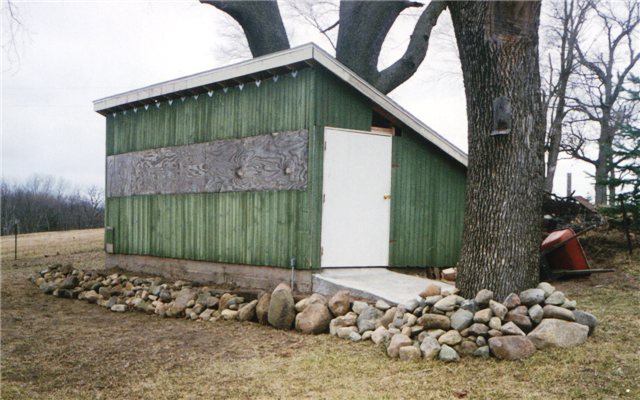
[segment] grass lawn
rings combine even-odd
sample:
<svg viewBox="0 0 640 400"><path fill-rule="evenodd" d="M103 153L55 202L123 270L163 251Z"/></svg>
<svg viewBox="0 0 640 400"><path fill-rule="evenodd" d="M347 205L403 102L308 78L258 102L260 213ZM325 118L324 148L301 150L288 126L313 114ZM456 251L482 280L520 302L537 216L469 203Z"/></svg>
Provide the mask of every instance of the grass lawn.
<svg viewBox="0 0 640 400"><path fill-rule="evenodd" d="M583 345L572 349L538 351L530 358L514 362L465 358L458 364L444 364L439 361L404 362L389 359L382 349L371 342L353 343L326 335L309 336L250 323L228 322L207 323L178 319L166 319L134 312L121 314L84 302L44 296L26 277L52 264L71 262L78 268L93 269L103 265L102 229L19 236L19 260L13 261L13 237L2 237L1 338L1 399L14 399L326 399L640 399L640 249L631 257L622 249L620 236L594 232L583 239L593 268L615 268L616 272L553 284L578 302L578 308L597 316L599 323L596 333Z"/></svg>

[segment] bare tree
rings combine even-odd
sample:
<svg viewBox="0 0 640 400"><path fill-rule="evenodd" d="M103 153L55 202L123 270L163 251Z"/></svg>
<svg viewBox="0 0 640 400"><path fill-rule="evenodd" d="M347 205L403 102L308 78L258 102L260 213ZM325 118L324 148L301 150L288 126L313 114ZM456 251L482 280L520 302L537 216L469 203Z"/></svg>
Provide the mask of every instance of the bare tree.
<svg viewBox="0 0 640 400"><path fill-rule="evenodd" d="M615 198L615 189L612 185L608 189L605 183L612 172L612 146L616 134L617 124L633 115L633 109L623 103L621 96L626 80L640 59L640 53L636 47L640 22L640 3L634 0L627 0L623 2L600 2L589 0L589 6L593 11L594 17L592 21L601 25L601 31L592 31L592 39L585 43L578 41L575 46L576 58L581 68L575 75L578 89L575 95L569 99L574 103L573 109L577 112L572 118L573 122L590 122L598 125L598 131L596 137L590 137L583 132L574 129L563 144L561 149L573 157L594 165L596 172L595 200L597 204L607 204L607 188L611 199ZM597 143L596 156L591 156L588 149L590 143Z"/></svg>
<svg viewBox="0 0 640 400"><path fill-rule="evenodd" d="M8 65L3 72L19 67L21 53L20 48L24 41L29 39L30 32L24 23L24 17L26 2L17 2L13 0L2 0L2 34L3 38L2 47L6 61Z"/></svg>
<svg viewBox="0 0 640 400"><path fill-rule="evenodd" d="M563 0L549 3L550 9L550 22L546 27L549 48L547 54L547 64L540 69L546 69L547 80L543 80L547 92L543 102L549 120L545 142L545 150L547 154L544 185L544 191L551 193L553 189L553 185L562 139L562 134L565 118L571 109L571 105L567 103L567 96L570 92L571 79L576 69L575 50L588 12L591 8L589 3L585 0Z"/></svg>
<svg viewBox="0 0 640 400"><path fill-rule="evenodd" d="M447 6L445 1L432 1L426 6L417 23L411 36L407 50L398 61L381 71L378 70L378 62L383 43L396 19L405 9L425 6L421 3L410 1L345 1L340 1L339 18L338 22L324 28L325 31L339 27L337 39L335 46L337 59L384 93L389 93L412 76L425 58L432 28L436 25L437 19ZM228 14L239 23L245 33L253 58L289 48L289 43L278 5L275 1L209 1L201 0L201 3L211 5Z"/></svg>

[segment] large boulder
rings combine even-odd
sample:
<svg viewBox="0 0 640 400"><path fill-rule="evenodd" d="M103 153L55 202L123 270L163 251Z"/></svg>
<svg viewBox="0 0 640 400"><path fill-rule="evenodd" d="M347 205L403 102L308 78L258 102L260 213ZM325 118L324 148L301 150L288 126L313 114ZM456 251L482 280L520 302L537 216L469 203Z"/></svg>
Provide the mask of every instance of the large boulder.
<svg viewBox="0 0 640 400"><path fill-rule="evenodd" d="M259 323L263 325L268 325L268 312L270 304L271 294L269 293L264 293L260 298L256 307L256 315Z"/></svg>
<svg viewBox="0 0 640 400"><path fill-rule="evenodd" d="M349 312L350 308L350 294L348 290L341 290L334 295L328 302L328 307L334 316L338 317L345 315Z"/></svg>
<svg viewBox="0 0 640 400"><path fill-rule="evenodd" d="M180 290L177 297L169 309L167 310L166 315L168 317L178 317L182 315L188 306L188 303L193 300L194 302L197 298L197 291L191 288L187 288L185 287Z"/></svg>
<svg viewBox="0 0 640 400"><path fill-rule="evenodd" d="M328 330L332 315L328 308L323 303L313 303L305 308L304 311L298 314L295 319L295 326L296 330L306 334L318 334L326 332Z"/></svg>
<svg viewBox="0 0 640 400"><path fill-rule="evenodd" d="M383 317L384 313L376 308L371 306L367 306L360 314L357 319L357 324L360 335L366 331L371 330L376 330L376 323Z"/></svg>
<svg viewBox="0 0 640 400"><path fill-rule="evenodd" d="M534 354L537 348L534 345L527 337L518 335L514 336L509 336L493 337L488 340L489 347L491 352L496 358L506 360L516 360L526 358Z"/></svg>
<svg viewBox="0 0 640 400"><path fill-rule="evenodd" d="M589 329L587 326L574 322L570 322L562 320L549 318L545 318L541 322L534 330L530 332L527 336L537 349L556 348L567 348L579 345L583 343L587 340Z"/></svg>
<svg viewBox="0 0 640 400"><path fill-rule="evenodd" d="M291 329L295 318L295 304L292 296L290 287L285 283L282 283L276 287L271 296L268 313L268 322L270 324L278 329Z"/></svg>

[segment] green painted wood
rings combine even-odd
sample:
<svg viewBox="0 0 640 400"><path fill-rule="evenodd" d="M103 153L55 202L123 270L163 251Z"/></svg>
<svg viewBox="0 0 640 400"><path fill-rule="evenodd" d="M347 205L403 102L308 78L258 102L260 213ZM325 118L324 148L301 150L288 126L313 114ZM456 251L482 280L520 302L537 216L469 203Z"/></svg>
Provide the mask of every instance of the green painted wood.
<svg viewBox="0 0 640 400"><path fill-rule="evenodd" d="M322 68L309 68L299 71L296 78L289 75L263 81L259 87L248 83L241 90L237 87L198 96L174 100L170 107L166 101L159 106L107 117L107 154L112 155L148 149L197 143L299 129L309 129L309 168L307 189L303 191L279 191L136 196L109 198L106 203L106 225L114 227L114 252L230 263L273 266L288 268L291 258L295 258L300 269L319 268L320 260L323 131L324 126L370 131L372 116L371 102ZM394 163L406 162L406 172L394 186L392 205L403 195L407 199L392 207L392 238L396 237L408 245L406 250L391 252L392 265L429 265L433 262L447 262L455 256L455 250L429 250L429 257L416 255L428 247L424 242L432 238L426 233L415 236L414 231L433 232L434 227L458 224L458 215L429 218L430 212L438 208L422 198L425 191L432 190L426 182L417 187L410 180L429 172L430 164L419 159L438 150L407 134L394 140ZM446 157L438 153L434 168L445 169ZM459 191L458 170L451 179L453 191ZM453 230L443 240L455 244L457 231ZM459 204L458 198L449 199L442 195L441 200Z"/></svg>
<svg viewBox="0 0 640 400"><path fill-rule="evenodd" d="M390 243L390 266L403 267L438 267L455 265L458 260L460 250L463 224L466 177L466 171L463 167L414 132L406 129L402 135L393 138L393 164L398 166L392 169L391 221L390 239L395 242Z"/></svg>

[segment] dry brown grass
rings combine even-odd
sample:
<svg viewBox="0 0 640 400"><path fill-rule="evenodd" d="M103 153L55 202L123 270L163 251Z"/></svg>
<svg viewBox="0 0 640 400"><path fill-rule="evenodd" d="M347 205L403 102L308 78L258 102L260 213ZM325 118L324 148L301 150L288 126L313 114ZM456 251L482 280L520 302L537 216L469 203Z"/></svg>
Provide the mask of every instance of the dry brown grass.
<svg viewBox="0 0 640 400"><path fill-rule="evenodd" d="M49 232L18 235L17 240L17 259L47 257L90 252L99 250L103 248L104 233L104 229L90 229L86 230L76 230L57 232ZM0 258L6 262L15 260L15 237L11 235L9 236L2 236L0 243L1 253Z"/></svg>
<svg viewBox="0 0 640 400"><path fill-rule="evenodd" d="M100 251L5 262L2 267L2 399L199 399L203 398L262 399L548 399L640 399L640 251L632 258L616 251L609 263L617 268L617 272L554 284L577 301L580 308L595 315L600 323L595 335L584 345L573 349L540 351L528 359L515 362L488 361L466 358L459 364L444 364L438 361L408 363L388 359L380 348L370 343L352 343L324 335L310 336L281 331L251 323L198 323L185 320L162 319L137 313L118 314L88 303L45 296L25 278L33 271L54 263L72 262L79 267L98 266L103 255Z"/></svg>

